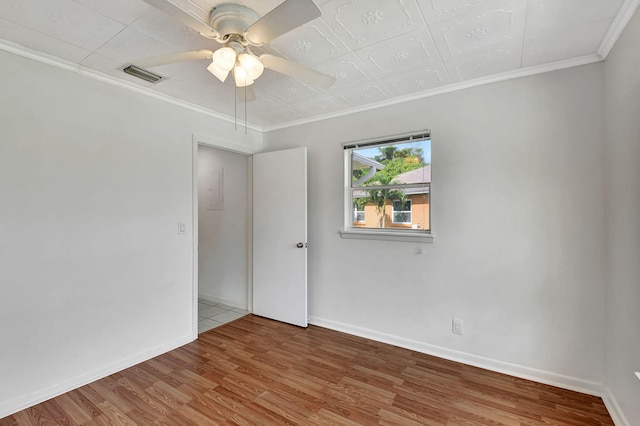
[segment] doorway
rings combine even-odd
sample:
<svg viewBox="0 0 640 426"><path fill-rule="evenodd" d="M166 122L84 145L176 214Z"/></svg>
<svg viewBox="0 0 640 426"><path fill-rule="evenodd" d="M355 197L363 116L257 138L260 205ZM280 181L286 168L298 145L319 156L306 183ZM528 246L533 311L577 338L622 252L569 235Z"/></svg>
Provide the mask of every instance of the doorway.
<svg viewBox="0 0 640 426"><path fill-rule="evenodd" d="M199 143L195 145L197 152L194 158L194 183L197 189L194 193L194 208L195 234L197 254L197 267L195 267L197 296L197 317L198 333L205 331L241 317L251 311L250 285L251 237L251 199L250 156L214 147Z"/></svg>

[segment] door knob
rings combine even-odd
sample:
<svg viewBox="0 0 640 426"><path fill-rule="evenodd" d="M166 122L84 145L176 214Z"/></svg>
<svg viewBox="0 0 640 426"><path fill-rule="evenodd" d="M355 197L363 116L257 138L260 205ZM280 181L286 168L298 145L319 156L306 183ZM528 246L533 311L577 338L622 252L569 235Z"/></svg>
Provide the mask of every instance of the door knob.
<svg viewBox="0 0 640 426"><path fill-rule="evenodd" d="M296 244L296 247L299 248L303 248L304 246L305 245L301 242L300 242Z"/></svg>

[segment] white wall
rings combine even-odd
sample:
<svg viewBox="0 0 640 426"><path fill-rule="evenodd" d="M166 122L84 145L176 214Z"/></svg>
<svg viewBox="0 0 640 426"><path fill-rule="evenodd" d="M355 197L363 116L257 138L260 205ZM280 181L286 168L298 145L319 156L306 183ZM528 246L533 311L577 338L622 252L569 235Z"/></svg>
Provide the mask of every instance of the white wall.
<svg viewBox="0 0 640 426"><path fill-rule="evenodd" d="M249 203L248 159L245 155L201 145L198 150L199 202L198 206L199 214L198 226L199 232L199 266L198 271L199 295L207 299L246 309L248 305L248 213ZM208 210L206 200L206 195L212 182L210 174L214 171L223 171L223 209Z"/></svg>
<svg viewBox="0 0 640 426"><path fill-rule="evenodd" d="M609 309L607 339L607 381L608 387L625 416L629 425L640 425L640 380L633 375L634 371L640 371L640 73L640 52L638 48L640 40L640 11L634 17L608 57L605 64L606 111L606 144L605 148L606 170L606 193L608 197L608 228L609 269L607 279Z"/></svg>
<svg viewBox="0 0 640 426"><path fill-rule="evenodd" d="M498 83L376 110L265 133L265 149L271 150L304 145L309 148L309 293L311 322L517 374L597 393L604 383L605 289L604 207L602 162L603 118L602 64L597 64ZM343 219L343 142L419 130L431 127L433 136L432 224L436 239L419 255L420 245L414 243L344 240L338 234ZM451 334L451 318L463 318L466 332L461 336Z"/></svg>
<svg viewBox="0 0 640 426"><path fill-rule="evenodd" d="M233 132L233 125L101 82L0 51L0 271L0 418L31 404L194 339L192 299L192 133L212 136L254 149L261 144L261 135ZM177 235L178 220L187 223L187 235Z"/></svg>

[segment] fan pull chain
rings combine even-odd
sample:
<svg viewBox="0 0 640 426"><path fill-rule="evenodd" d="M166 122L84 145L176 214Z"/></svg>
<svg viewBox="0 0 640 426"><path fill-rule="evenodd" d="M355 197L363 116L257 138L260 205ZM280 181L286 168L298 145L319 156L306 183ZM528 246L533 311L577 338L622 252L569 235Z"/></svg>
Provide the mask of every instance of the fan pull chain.
<svg viewBox="0 0 640 426"><path fill-rule="evenodd" d="M247 133L247 120L248 122L247 115L247 87L245 84L244 89L245 93L244 100L244 109L245 127L245 136Z"/></svg>

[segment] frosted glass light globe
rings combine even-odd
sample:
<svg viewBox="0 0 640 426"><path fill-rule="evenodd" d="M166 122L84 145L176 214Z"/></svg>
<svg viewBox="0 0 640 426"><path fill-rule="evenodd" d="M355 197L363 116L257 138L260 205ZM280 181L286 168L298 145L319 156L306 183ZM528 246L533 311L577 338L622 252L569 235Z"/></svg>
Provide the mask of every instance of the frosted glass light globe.
<svg viewBox="0 0 640 426"><path fill-rule="evenodd" d="M248 76L251 80L255 80L261 76L264 70L264 66L258 58L250 54L246 53L242 53L238 59L242 67Z"/></svg>
<svg viewBox="0 0 640 426"><path fill-rule="evenodd" d="M215 51L212 56L212 61L216 64L218 68L224 71L230 71L234 66L236 62L236 54L235 50L230 47L224 47Z"/></svg>
<svg viewBox="0 0 640 426"><path fill-rule="evenodd" d="M234 69L234 73L235 83L237 87L243 87L248 86L254 83L254 80L250 78L245 70L242 66L236 66Z"/></svg>

